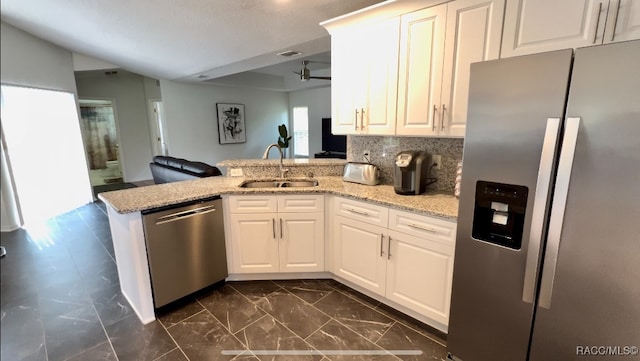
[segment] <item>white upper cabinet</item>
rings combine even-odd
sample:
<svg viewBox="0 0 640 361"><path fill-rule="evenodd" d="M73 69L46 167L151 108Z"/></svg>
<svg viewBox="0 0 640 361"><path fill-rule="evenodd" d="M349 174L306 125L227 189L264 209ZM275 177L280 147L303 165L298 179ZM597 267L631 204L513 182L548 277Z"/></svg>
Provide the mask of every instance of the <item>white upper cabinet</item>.
<svg viewBox="0 0 640 361"><path fill-rule="evenodd" d="M611 0L608 13L607 24L613 24L612 26L608 25L605 29L603 43L640 39L640 1L636 0Z"/></svg>
<svg viewBox="0 0 640 361"><path fill-rule="evenodd" d="M401 17L400 63L399 67L398 108L396 127L396 134L401 135L426 136L465 136L470 63L499 58L504 8L504 0L459 0L411 13Z"/></svg>
<svg viewBox="0 0 640 361"><path fill-rule="evenodd" d="M448 3L441 103L440 109L440 135L464 137L465 136L469 85L470 64L476 62L495 59L499 59L501 42L505 0L460 0Z"/></svg>
<svg viewBox="0 0 640 361"><path fill-rule="evenodd" d="M502 57L507 57L555 50L567 48L574 48L640 38L640 1L634 0L508 0L506 8L502 52Z"/></svg>
<svg viewBox="0 0 640 361"><path fill-rule="evenodd" d="M398 99L398 108L396 128L396 135L437 135L439 128L437 124L438 108L440 104L444 50L447 5L445 4L414 12L401 17L400 61L399 70Z"/></svg>
<svg viewBox="0 0 640 361"><path fill-rule="evenodd" d="M399 31L399 17L382 21L339 29L332 33L332 131L336 134L394 134L397 91L397 74Z"/></svg>

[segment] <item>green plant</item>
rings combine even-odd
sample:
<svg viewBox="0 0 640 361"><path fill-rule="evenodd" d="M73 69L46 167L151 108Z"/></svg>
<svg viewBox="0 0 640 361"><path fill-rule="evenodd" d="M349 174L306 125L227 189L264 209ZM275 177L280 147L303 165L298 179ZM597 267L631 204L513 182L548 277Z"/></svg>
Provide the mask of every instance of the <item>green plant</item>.
<svg viewBox="0 0 640 361"><path fill-rule="evenodd" d="M279 137L278 140L278 145L283 149L285 149L289 147L289 142L292 138L293 137L289 136L287 128L285 124L283 124L278 126Z"/></svg>

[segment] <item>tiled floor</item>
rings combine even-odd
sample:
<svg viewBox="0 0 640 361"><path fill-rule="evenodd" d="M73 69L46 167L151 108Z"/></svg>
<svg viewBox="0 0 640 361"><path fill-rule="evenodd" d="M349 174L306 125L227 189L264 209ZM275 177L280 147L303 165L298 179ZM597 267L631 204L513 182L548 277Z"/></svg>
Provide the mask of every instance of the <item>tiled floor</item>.
<svg viewBox="0 0 640 361"><path fill-rule="evenodd" d="M206 291L163 310L157 321L143 327L120 292L107 218L102 203L94 203L50 220L47 230L38 235L20 230L2 234L1 241L9 253L1 261L1 360L74 360L160 360L164 361L183 360L199 361L236 360L446 360L443 335L372 300L345 286L330 280L231 282L220 288ZM421 355L393 355L383 350L421 352Z"/></svg>

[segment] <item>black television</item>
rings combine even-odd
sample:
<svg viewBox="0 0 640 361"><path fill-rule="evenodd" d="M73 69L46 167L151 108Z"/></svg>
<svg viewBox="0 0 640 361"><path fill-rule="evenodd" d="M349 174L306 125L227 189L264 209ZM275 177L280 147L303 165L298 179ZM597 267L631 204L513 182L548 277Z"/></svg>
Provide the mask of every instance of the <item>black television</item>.
<svg viewBox="0 0 640 361"><path fill-rule="evenodd" d="M346 149L347 135L335 135L331 133L331 118L322 118L322 148L323 152L338 153L346 153Z"/></svg>

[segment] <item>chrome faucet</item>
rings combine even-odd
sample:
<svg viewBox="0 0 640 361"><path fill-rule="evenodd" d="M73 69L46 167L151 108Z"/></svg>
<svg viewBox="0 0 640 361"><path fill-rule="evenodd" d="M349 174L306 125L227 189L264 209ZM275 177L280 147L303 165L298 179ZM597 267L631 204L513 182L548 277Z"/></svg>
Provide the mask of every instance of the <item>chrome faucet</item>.
<svg viewBox="0 0 640 361"><path fill-rule="evenodd" d="M288 169L283 168L283 161L284 155L282 149L278 144L274 143L268 146L265 151L263 155L262 159L268 159L269 152L271 148L275 147L278 149L280 158L279 167L279 176L280 178L284 178L285 174L290 170Z"/></svg>

